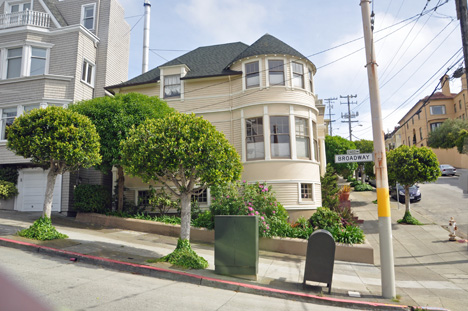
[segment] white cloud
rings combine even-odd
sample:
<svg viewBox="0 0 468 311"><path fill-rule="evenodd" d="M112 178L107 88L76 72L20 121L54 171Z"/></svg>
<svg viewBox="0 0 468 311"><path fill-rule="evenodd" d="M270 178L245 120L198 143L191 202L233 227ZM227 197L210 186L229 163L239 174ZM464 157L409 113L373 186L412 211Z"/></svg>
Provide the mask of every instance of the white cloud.
<svg viewBox="0 0 468 311"><path fill-rule="evenodd" d="M267 14L266 7L250 0L191 0L186 4L181 4L177 5L176 10L180 17L193 26L192 33L198 33L199 36L207 36L212 39L208 41L224 42L239 41L240 38L249 42L253 41L259 37L259 33L266 32L263 26L269 17Z"/></svg>

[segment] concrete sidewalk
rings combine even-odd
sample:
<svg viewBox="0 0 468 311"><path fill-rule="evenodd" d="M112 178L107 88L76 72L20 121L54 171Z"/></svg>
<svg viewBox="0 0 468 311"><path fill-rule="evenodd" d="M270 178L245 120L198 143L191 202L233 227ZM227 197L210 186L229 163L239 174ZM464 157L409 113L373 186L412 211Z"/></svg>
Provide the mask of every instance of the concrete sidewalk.
<svg viewBox="0 0 468 311"><path fill-rule="evenodd" d="M209 262L209 268L205 270L182 270L165 263L147 264L146 260L160 257L169 253L175 248L177 238L112 228L95 227L75 222L74 219L54 214L51 219L59 231L68 235L69 239L56 241L40 242L24 239L13 235L19 230L28 227L40 214L0 210L0 245L54 254L66 258L76 258L80 261L125 271L195 283L210 286L296 300L361 309L409 309L405 306L415 306L445 308L452 310L464 310L468 302L468 254L466 244L454 242L448 243L448 232L436 225L414 226L394 225L394 243L396 280L399 302L381 298L376 204L371 203L375 196L374 192L358 193L352 192L351 197L353 209L360 218L365 220L363 226L367 238L374 247L377 265L362 264L336 261L333 278L332 294L328 296L326 288L308 286L304 291L302 284L305 261L305 257L260 251L258 281L252 281L214 274L214 252L213 245L192 243L192 247ZM395 224L400 212L392 209ZM360 297L350 297L350 291L359 293Z"/></svg>

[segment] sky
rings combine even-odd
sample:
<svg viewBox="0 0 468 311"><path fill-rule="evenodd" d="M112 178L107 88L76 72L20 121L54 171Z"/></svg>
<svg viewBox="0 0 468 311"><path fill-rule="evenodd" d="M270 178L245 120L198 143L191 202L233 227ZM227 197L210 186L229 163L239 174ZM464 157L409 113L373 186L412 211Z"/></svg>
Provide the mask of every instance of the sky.
<svg viewBox="0 0 468 311"><path fill-rule="evenodd" d="M266 33L273 35L309 58L318 69L314 79L316 95L327 105L326 118L332 119L332 133L349 139L349 127L346 119L340 117L347 112L347 99L341 96L352 95L351 112L359 115L353 119L352 128L352 140L372 139L372 130L362 22L360 0L188 0L151 0L151 17L149 70L198 47L239 41L250 45ZM446 73L451 76L456 69L463 66L460 25L456 17L455 0L373 0L370 6L375 15L374 36L384 132L391 132L401 119L418 100L430 95L438 85L440 78ZM129 79L141 74L144 18L144 0L118 0L125 9L126 20L132 28L129 69ZM461 88L460 78L450 81L451 93L458 93ZM329 98L337 98L333 103L330 116L328 103Z"/></svg>

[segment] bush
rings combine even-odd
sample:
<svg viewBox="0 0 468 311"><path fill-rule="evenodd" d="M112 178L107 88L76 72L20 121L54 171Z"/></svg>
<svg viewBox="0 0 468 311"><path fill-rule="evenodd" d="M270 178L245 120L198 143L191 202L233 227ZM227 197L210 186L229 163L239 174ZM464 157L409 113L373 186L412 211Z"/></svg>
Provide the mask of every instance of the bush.
<svg viewBox="0 0 468 311"><path fill-rule="evenodd" d="M111 194L102 185L98 185L81 184L75 187L74 193L75 197L75 201L74 205L77 211L84 212L106 213L106 212L111 210Z"/></svg>
<svg viewBox="0 0 468 311"><path fill-rule="evenodd" d="M15 185L17 184L19 173L17 168L16 167L0 165L0 181L6 181L14 184Z"/></svg>
<svg viewBox="0 0 468 311"><path fill-rule="evenodd" d="M412 216L410 212L405 212L404 217L401 219L396 221L400 224L405 224L418 225L422 225L422 223Z"/></svg>
<svg viewBox="0 0 468 311"><path fill-rule="evenodd" d="M148 203L152 211L158 209L160 215L164 215L168 213L172 209L176 209L180 206L177 200L173 200L169 194L165 192L164 188L157 190L151 187L149 191Z"/></svg>
<svg viewBox="0 0 468 311"><path fill-rule="evenodd" d="M192 220L192 226L200 228L206 228L210 230L214 229L214 225L213 216L209 210L205 211L205 212L198 214L198 216Z"/></svg>
<svg viewBox="0 0 468 311"><path fill-rule="evenodd" d="M47 240L62 239L68 238L68 236L64 234L58 232L52 224L51 219L47 217L42 217L37 220L27 229L22 230L17 233L19 236L31 239L39 240L43 241Z"/></svg>
<svg viewBox="0 0 468 311"><path fill-rule="evenodd" d="M314 229L325 229L330 228L337 225L337 224L341 224L341 218L339 214L327 208L321 207L319 207L315 213L311 216L309 220L311 224Z"/></svg>
<svg viewBox="0 0 468 311"><path fill-rule="evenodd" d="M355 191L373 191L374 188L371 186L370 185L361 183L361 184L356 185L354 188Z"/></svg>
<svg viewBox="0 0 468 311"><path fill-rule="evenodd" d="M325 175L321 179L322 206L333 210L337 207L339 203L339 199L338 195L339 189L337 185L338 177L333 167L329 163L327 166Z"/></svg>
<svg viewBox="0 0 468 311"><path fill-rule="evenodd" d="M328 229L333 236L335 240L335 242L349 244L360 244L364 242L364 234L361 228L354 226L349 225L344 227L340 226L336 226L329 228Z"/></svg>
<svg viewBox="0 0 468 311"><path fill-rule="evenodd" d="M178 266L183 267L189 269L204 269L208 267L208 262L202 257L197 255L192 249L189 241L180 239L179 238L176 249L172 253L161 258L157 261L164 262L168 262Z"/></svg>
<svg viewBox="0 0 468 311"><path fill-rule="evenodd" d="M0 180L0 199L6 200L16 196L17 194L18 196L18 191L14 183L6 181Z"/></svg>

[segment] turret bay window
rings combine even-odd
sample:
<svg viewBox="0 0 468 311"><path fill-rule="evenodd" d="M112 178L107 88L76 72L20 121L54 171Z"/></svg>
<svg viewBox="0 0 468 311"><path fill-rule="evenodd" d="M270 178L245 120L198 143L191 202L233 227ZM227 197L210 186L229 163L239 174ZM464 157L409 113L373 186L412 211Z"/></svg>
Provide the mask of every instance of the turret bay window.
<svg viewBox="0 0 468 311"><path fill-rule="evenodd" d="M259 64L258 60L255 62L253 62L245 64L245 78L246 88L249 88L256 87L260 86Z"/></svg>
<svg viewBox="0 0 468 311"><path fill-rule="evenodd" d="M181 93L181 86L180 75L169 75L164 77L164 98L175 97L179 97Z"/></svg>
<svg viewBox="0 0 468 311"><path fill-rule="evenodd" d="M314 91L313 86L313 74L311 70L309 72L309 84L310 92L313 92Z"/></svg>
<svg viewBox="0 0 468 311"><path fill-rule="evenodd" d="M314 150L314 157L315 161L320 161L320 157L319 146L317 136L318 138L317 126L315 122L313 120L312 122L313 132Z"/></svg>
<svg viewBox="0 0 468 311"><path fill-rule="evenodd" d="M272 85L285 85L284 71L284 67L283 60L270 60L268 61L269 69L269 84Z"/></svg>
<svg viewBox="0 0 468 311"><path fill-rule="evenodd" d="M298 88L304 88L304 69L302 64L294 62L292 62L293 80L293 87Z"/></svg>
<svg viewBox="0 0 468 311"><path fill-rule="evenodd" d="M296 146L297 158L301 158L310 159L310 138L309 131L308 120L303 118L295 118L296 141Z"/></svg>
<svg viewBox="0 0 468 311"><path fill-rule="evenodd" d="M270 119L270 133L271 155L272 158L290 158L290 141L289 120L289 116L271 116Z"/></svg>
<svg viewBox="0 0 468 311"><path fill-rule="evenodd" d="M0 140L6 140L7 138L6 133L6 129L13 124L14 121L17 115L17 107L14 107L10 108L6 108L0 109L1 113L0 126Z"/></svg>
<svg viewBox="0 0 468 311"><path fill-rule="evenodd" d="M264 144L263 123L263 118L261 117L246 119L246 151L247 160L256 160L265 158Z"/></svg>

